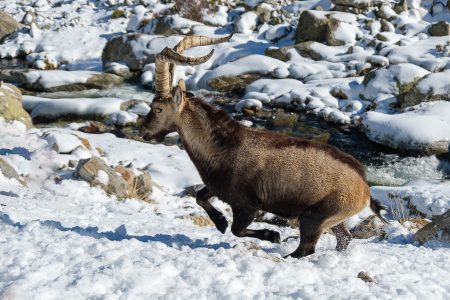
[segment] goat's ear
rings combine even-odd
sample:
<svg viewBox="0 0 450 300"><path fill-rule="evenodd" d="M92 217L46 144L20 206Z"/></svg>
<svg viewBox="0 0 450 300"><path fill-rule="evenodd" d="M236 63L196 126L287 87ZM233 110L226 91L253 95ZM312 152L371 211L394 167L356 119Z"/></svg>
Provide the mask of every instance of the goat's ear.
<svg viewBox="0 0 450 300"><path fill-rule="evenodd" d="M182 79L180 79L178 83L178 85L183 92L186 92L186 85L184 80Z"/></svg>
<svg viewBox="0 0 450 300"><path fill-rule="evenodd" d="M173 99L174 102L178 108L178 112L179 110L181 112L186 104L186 101L183 90L182 89L180 86L176 86L174 90Z"/></svg>

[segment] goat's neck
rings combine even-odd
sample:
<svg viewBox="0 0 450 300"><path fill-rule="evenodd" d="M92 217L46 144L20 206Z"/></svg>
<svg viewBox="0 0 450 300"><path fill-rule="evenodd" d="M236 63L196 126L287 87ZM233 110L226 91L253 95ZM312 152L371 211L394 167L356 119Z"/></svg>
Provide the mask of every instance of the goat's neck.
<svg viewBox="0 0 450 300"><path fill-rule="evenodd" d="M219 168L223 168L226 163L229 159L228 154L239 142L239 134L240 126L236 121L232 119L224 112L219 111L207 104L195 99L190 101L190 103L185 107L178 125L178 131L181 137L186 150L197 168L202 177L207 176Z"/></svg>

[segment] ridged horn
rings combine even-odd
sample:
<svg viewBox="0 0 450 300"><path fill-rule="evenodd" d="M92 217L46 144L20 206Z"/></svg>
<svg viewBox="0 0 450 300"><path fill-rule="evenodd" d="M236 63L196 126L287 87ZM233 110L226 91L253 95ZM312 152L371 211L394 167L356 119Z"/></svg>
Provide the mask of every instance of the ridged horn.
<svg viewBox="0 0 450 300"><path fill-rule="evenodd" d="M208 54L204 56L193 58L195 57L187 57L182 55L183 51L189 48L199 46L204 46L221 43L231 40L232 35L221 38L215 38L199 35L194 35L192 36L188 36L184 38L172 49L166 47L156 56L155 63L155 83L156 97L164 99L169 98L171 95L172 82L174 73L175 66L176 64L185 65L195 65L203 63L210 59L214 52L214 49Z"/></svg>

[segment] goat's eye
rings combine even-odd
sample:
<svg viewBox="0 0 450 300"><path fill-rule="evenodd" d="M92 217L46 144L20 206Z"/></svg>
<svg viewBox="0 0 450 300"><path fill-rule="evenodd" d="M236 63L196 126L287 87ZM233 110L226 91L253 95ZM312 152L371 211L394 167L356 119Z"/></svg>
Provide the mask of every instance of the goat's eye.
<svg viewBox="0 0 450 300"><path fill-rule="evenodd" d="M157 114L158 113L162 112L162 109L160 108L154 108L154 110Z"/></svg>

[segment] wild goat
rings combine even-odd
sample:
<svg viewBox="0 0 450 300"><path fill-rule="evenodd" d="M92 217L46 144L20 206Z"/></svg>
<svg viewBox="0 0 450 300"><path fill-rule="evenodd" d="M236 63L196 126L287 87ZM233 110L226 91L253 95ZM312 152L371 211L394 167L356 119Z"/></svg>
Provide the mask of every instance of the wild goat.
<svg viewBox="0 0 450 300"><path fill-rule="evenodd" d="M351 239L351 235L343 222L363 209L369 204L373 211L380 217L381 204L371 198L369 189L362 166L356 159L332 146L307 140L295 138L263 130L257 130L244 127L223 111L187 94L184 82L180 81L176 87L172 89L175 64L188 64L193 65L205 62L212 56L214 49L208 55L196 58L183 56L181 52L190 47L210 45L227 41L232 37L218 38L211 38L203 36L190 36L184 38L174 49L166 48L156 57L156 66L155 97L151 105L151 109L140 129L140 134L146 140L155 139L162 142L166 134L175 131L179 133L185 148L206 186L197 193L196 201L204 209L220 232L224 233L228 225L226 218L208 202L211 197L216 196L231 206L233 214L231 232L238 237L253 237L273 242L280 243L280 234L272 230L257 230L247 229L258 210L269 212L287 218L299 218L301 239L300 246L289 256L302 257L314 253L316 243L323 232L331 228L337 238L337 251L346 249Z"/></svg>

